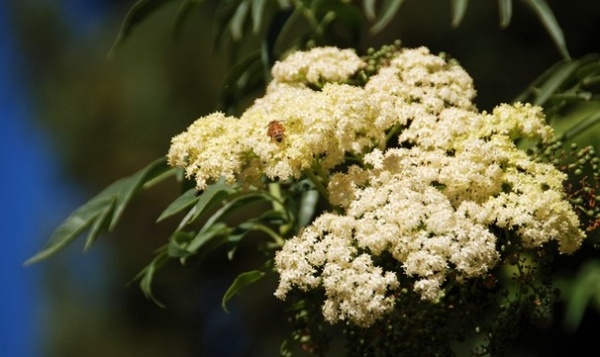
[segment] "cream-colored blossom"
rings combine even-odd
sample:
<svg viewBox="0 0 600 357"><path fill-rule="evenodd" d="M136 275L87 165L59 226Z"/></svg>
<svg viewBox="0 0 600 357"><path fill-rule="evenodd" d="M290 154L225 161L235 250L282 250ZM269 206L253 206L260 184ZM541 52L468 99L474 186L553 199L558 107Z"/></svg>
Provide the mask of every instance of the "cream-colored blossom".
<svg viewBox="0 0 600 357"><path fill-rule="evenodd" d="M396 275L392 272L383 272L382 268L374 266L369 254L361 254L349 262L341 261L332 261L325 264L322 274L326 298L323 307L323 314L326 320L332 323L347 320L359 326L367 327L392 310L394 306L394 295L387 294L389 290L395 290L399 285Z"/></svg>
<svg viewBox="0 0 600 357"><path fill-rule="evenodd" d="M345 153L360 154L376 145L381 145L385 139L385 132L373 124L378 112L377 108L365 94L362 88L344 84L328 83L319 91L283 84L271 84L266 95L255 102L242 116L240 120L266 124L272 120L279 120L285 128L285 139L280 143L275 142L261 132L256 135L247 135L244 143L264 164L266 177L286 180L300 177L303 170L310 168L318 160L321 169L327 170L343 162Z"/></svg>
<svg viewBox="0 0 600 357"><path fill-rule="evenodd" d="M305 290L319 286L324 287L326 299L323 306L323 313L326 319L331 322L346 320L358 326L368 326L385 314L390 312L394 305L394 297L390 292L398 288L399 284L394 272L384 272L382 268L374 265L369 254L359 254L353 243L352 232L356 224L352 217L324 214L318 218L297 237L291 238L275 256L275 266L280 274L280 282L275 295L283 300L291 288L295 287Z"/></svg>
<svg viewBox="0 0 600 357"><path fill-rule="evenodd" d="M475 107L472 101L475 96L475 92L472 79L457 63L449 62L438 56L431 54L428 49L422 47L415 49L403 49L391 60L389 66L381 68L377 74L371 77L365 87L366 91L378 102L381 109L378 121L378 125L390 128L396 125L406 125L411 123L418 127L430 127L426 123L435 123L439 114L446 108L456 108L468 111L474 111Z"/></svg>
<svg viewBox="0 0 600 357"><path fill-rule="evenodd" d="M173 138L168 157L170 165L184 167L187 177L195 179L198 189L223 176L229 184L237 182L247 186L260 186L263 178L287 182L301 178L307 170L316 170L322 177L343 166L345 171L331 174L327 188L329 202L341 209L339 214L325 213L317 218L297 236L287 240L275 258L275 266L281 278L275 296L285 299L291 289L324 289L323 314L328 322L345 321L366 328L394 308L399 274L413 279L413 289L424 299L435 302L444 297L444 285L450 277L459 283L486 275L498 261L496 233L499 229L512 232L524 248L535 248L552 241L558 242L560 253L571 253L579 247L584 237L577 215L565 197L563 186L566 176L551 165L536 162L515 145L515 139L550 142L553 130L545 122L541 108L527 104L502 104L489 113L480 113L473 103L475 92L472 79L457 63L431 54L426 48L402 49L362 87L345 84L365 63L352 51L327 47L293 54L273 67L274 80L268 85L266 94L254 102L238 119L218 112L199 119L183 133ZM277 141L267 136L267 126L277 120L285 130L283 140ZM397 271L386 271L376 263L384 256L396 260ZM397 142L398 147L389 149L388 142Z"/></svg>
<svg viewBox="0 0 600 357"><path fill-rule="evenodd" d="M325 82L346 82L354 73L367 65L356 54L353 50L349 49L341 50L335 47L318 47L307 51L298 51L291 54L282 61L277 61L272 69L272 74L275 82L311 84L321 84Z"/></svg>
<svg viewBox="0 0 600 357"><path fill-rule="evenodd" d="M504 176L504 181L511 189L507 192L501 192L496 196L491 198L482 205L482 213L486 218L481 221L507 229L514 229L525 247L536 247L553 240L558 242L560 253L571 253L578 249L585 236L584 232L579 228L580 224L579 220L573 209L565 199L562 186L565 175L549 164L537 163L531 163L531 167L525 171L514 168L508 168Z"/></svg>
<svg viewBox="0 0 600 357"><path fill-rule="evenodd" d="M545 118L541 107L531 105L531 104L516 103L515 105L502 104L495 108L491 115L486 115L483 121L484 125L482 126L480 136L489 136L493 134L499 134L508 136L513 140L519 138L529 138L535 140L540 140L543 142L549 142L553 137L553 129L545 122Z"/></svg>
<svg viewBox="0 0 600 357"><path fill-rule="evenodd" d="M188 127L187 131L174 137L167 157L170 165L185 168L186 177L195 179L197 188L203 190L210 181L224 177L228 183L233 184L243 165L242 154L245 148L240 144L241 128L237 119L226 116L222 113L218 112L201 118Z"/></svg>

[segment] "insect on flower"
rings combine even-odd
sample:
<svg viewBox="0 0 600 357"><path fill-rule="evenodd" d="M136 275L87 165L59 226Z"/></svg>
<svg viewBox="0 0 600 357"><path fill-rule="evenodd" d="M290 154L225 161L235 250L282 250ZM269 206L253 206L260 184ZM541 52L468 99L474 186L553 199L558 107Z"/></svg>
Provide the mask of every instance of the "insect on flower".
<svg viewBox="0 0 600 357"><path fill-rule="evenodd" d="M272 139L276 140L277 142L281 142L284 138L284 133L285 129L281 122L276 120L272 120L267 126L268 126L267 135L268 136Z"/></svg>

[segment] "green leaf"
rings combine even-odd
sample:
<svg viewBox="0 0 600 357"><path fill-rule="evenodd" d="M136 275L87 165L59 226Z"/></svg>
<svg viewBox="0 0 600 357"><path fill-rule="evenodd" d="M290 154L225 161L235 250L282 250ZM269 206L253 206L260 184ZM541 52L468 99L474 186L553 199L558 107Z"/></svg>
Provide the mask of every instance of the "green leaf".
<svg viewBox="0 0 600 357"><path fill-rule="evenodd" d="M500 27L503 28L507 28L510 23L512 16L512 1L514 0L498 0L499 13L500 23Z"/></svg>
<svg viewBox="0 0 600 357"><path fill-rule="evenodd" d="M232 37L236 41L241 39L243 36L243 29L247 15L249 11L251 3L246 0L238 5L236 10L232 18L229 26Z"/></svg>
<svg viewBox="0 0 600 357"><path fill-rule="evenodd" d="M134 280L140 279L139 285L146 298L150 299L160 307L165 307L154 295L152 289L152 285L155 273L161 267L167 262L170 258L166 252L165 249L161 249L158 255L153 259L151 263L144 268L141 272L137 274Z"/></svg>
<svg viewBox="0 0 600 357"><path fill-rule="evenodd" d="M451 26L456 27L458 27L462 20L468 6L468 0L452 0L451 3L451 9L452 19Z"/></svg>
<svg viewBox="0 0 600 357"><path fill-rule="evenodd" d="M225 82L225 88L222 92L222 99L225 107L230 111L235 108L244 97L259 88L262 88L266 82L264 73L270 70L264 66L262 51L251 51L243 54L245 57L235 63L227 72Z"/></svg>
<svg viewBox="0 0 600 357"><path fill-rule="evenodd" d="M102 216L102 214L107 207L111 207L114 203L114 197L108 197L100 194L73 212L67 218L54 232L49 240L41 250L32 257L27 260L24 264L29 265L45 259L59 251L74 240L86 229L91 226L96 218Z"/></svg>
<svg viewBox="0 0 600 357"><path fill-rule="evenodd" d="M537 89L536 98L532 104L538 105L542 105L554 94L558 91L562 84L570 78L578 67L577 61L566 61L563 65L559 66L541 86Z"/></svg>
<svg viewBox="0 0 600 357"><path fill-rule="evenodd" d="M319 197L318 191L314 190L309 190L302 193L301 202L298 213L298 226L303 227L307 226L312 220L315 212Z"/></svg>
<svg viewBox="0 0 600 357"><path fill-rule="evenodd" d="M578 123L574 125L565 132L562 137L563 140L571 140L578 135L586 131L592 127L600 123L600 111L596 111L578 122Z"/></svg>
<svg viewBox="0 0 600 357"><path fill-rule="evenodd" d="M263 16L266 3L266 0L254 0L251 2L252 8L252 12L251 12L253 27L253 33L257 35L259 31L262 24L262 18Z"/></svg>
<svg viewBox="0 0 600 357"><path fill-rule="evenodd" d="M543 105L561 86L574 73L578 66L578 61L566 60L556 64L546 71L531 84L528 89L517 97L514 101L528 101L536 105Z"/></svg>
<svg viewBox="0 0 600 357"><path fill-rule="evenodd" d="M231 187L226 184L224 180L217 181L218 182L208 186L206 190L200 195L198 200L194 208L194 212L190 216L188 220L185 220L185 224L195 221L199 217L209 209L214 207L215 205L220 204L224 200L233 195L237 194L237 189Z"/></svg>
<svg viewBox="0 0 600 357"><path fill-rule="evenodd" d="M262 200L268 201L272 199L271 196L263 192L252 192L236 198L228 203L216 212L209 218L205 224L205 227L210 227L212 224L226 215L240 208L248 208L248 204Z"/></svg>
<svg viewBox="0 0 600 357"><path fill-rule="evenodd" d="M363 0L363 8L367 19L371 21L375 19L376 15L375 7L376 1L377 0Z"/></svg>
<svg viewBox="0 0 600 357"><path fill-rule="evenodd" d="M592 259L584 263L574 278L565 283L567 287L561 290L565 290L566 310L564 323L566 328L571 331L575 331L581 322L585 311L591 303L595 304L596 310L600 308L597 302L600 297L600 261L596 259Z"/></svg>
<svg viewBox="0 0 600 357"><path fill-rule="evenodd" d="M26 266L41 261L56 253L70 243L84 231L92 227L86 241L84 250L89 248L104 228L110 232L118 222L125 208L134 195L138 192L144 183L154 179L169 169L165 159L161 158L129 177L121 179L110 185L96 196L69 215L53 233L49 240L41 250L25 262Z"/></svg>
<svg viewBox="0 0 600 357"><path fill-rule="evenodd" d="M191 13L193 9L201 4L205 0L184 0L178 9L175 18L171 34L172 36L172 40L176 40L180 36L183 25Z"/></svg>
<svg viewBox="0 0 600 357"><path fill-rule="evenodd" d="M157 220L158 223L165 219L177 214L182 211L195 204L200 198L196 196L196 189L190 189L183 194L179 197L166 208L161 214Z"/></svg>
<svg viewBox="0 0 600 357"><path fill-rule="evenodd" d="M359 8L351 3L335 0L323 0L315 3L314 12L319 21L319 28L330 41L336 42L340 40L350 44L359 42L361 27L363 23L363 15ZM318 32L317 36L321 36Z"/></svg>
<svg viewBox="0 0 600 357"><path fill-rule="evenodd" d="M133 197L145 183L153 180L164 173L172 170L164 158L162 158L155 161L143 169L131 176L123 179L121 179L110 186L115 191L116 203L115 208L109 228L110 232L117 223L121 216L125 208Z"/></svg>
<svg viewBox="0 0 600 357"><path fill-rule="evenodd" d="M228 312L226 305L229 300L234 296L242 289L247 286L261 279L265 274L265 273L259 270L255 270L246 272L239 275L234 281L224 295L222 299L222 307L224 311Z"/></svg>
<svg viewBox="0 0 600 357"><path fill-rule="evenodd" d="M110 204L105 206L102 212L96 217L94 222L88 234L88 236L85 242L84 248L84 252L90 249L102 230L108 228L108 220L114 208L114 204Z"/></svg>
<svg viewBox="0 0 600 357"><path fill-rule="evenodd" d="M384 0L382 6L380 10L380 14L377 20L370 30L370 34L375 34L379 32L388 25L389 22L393 19L403 2L403 0Z"/></svg>
<svg viewBox="0 0 600 357"><path fill-rule="evenodd" d="M211 243L210 247L215 248L226 242L234 230L235 229L229 227L224 223L218 221L224 218L227 214L231 213L240 208L248 208L248 205L259 200L267 200L270 196L264 193L251 193L239 197L229 202L216 212L207 220L202 228L189 243L185 249L189 252L189 255L197 254L199 250Z"/></svg>
<svg viewBox="0 0 600 357"><path fill-rule="evenodd" d="M113 56L115 51L120 47L126 38L136 26L137 26L149 15L158 8L173 0L139 0L134 4L132 5L122 24L118 35L108 55L109 57Z"/></svg>
<svg viewBox="0 0 600 357"><path fill-rule="evenodd" d="M570 59L570 58L562 30L559 25L552 11L545 0L522 0L537 14L542 23L549 33L561 55L564 59Z"/></svg>
<svg viewBox="0 0 600 357"><path fill-rule="evenodd" d="M233 246L227 251L227 256L229 260L233 260L236 251L240 241L251 231L251 229L247 229L240 225L235 231L229 234L226 238L226 242Z"/></svg>
<svg viewBox="0 0 600 357"><path fill-rule="evenodd" d="M179 258L184 258L190 255L190 253L187 249L190 242L195 236L195 232L175 231L169 239L169 242L167 246L167 253L170 257Z"/></svg>
<svg viewBox="0 0 600 357"><path fill-rule="evenodd" d="M191 255L195 254L203 247L211 241L217 238L226 238L231 231L231 229L225 223L219 222L218 223L210 224L205 225L202 230L199 231L189 243L186 248L186 251Z"/></svg>

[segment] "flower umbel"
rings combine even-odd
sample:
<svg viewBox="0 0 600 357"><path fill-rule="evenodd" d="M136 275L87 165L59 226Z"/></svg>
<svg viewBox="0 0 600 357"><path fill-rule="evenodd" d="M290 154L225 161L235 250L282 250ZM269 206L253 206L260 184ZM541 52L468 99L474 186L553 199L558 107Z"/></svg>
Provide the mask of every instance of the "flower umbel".
<svg viewBox="0 0 600 357"><path fill-rule="evenodd" d="M327 47L294 53L273 67L273 78L265 95L244 112L239 119L216 113L200 119L173 140L168 157L171 165L184 167L187 177L194 177L199 190L224 176L227 183L259 188L265 178L286 183L301 179L307 172L316 173L327 185L326 200L338 210L323 213L293 238L287 240L275 258L275 267L281 278L275 296L285 300L292 289L323 291L322 313L329 323L343 321L361 327L369 327L394 310L403 289L410 289L424 300L435 304L444 298L448 286L486 277L504 259L499 246L508 240L522 249L537 249L556 241L559 253L571 253L578 249L584 237L578 217L566 198L563 186L566 176L552 165L537 161L514 143L519 139L548 144L553 138L552 129L546 124L541 109L528 104L500 105L490 113L478 111L473 102L475 91L472 78L454 61L430 54L426 48L399 49L360 86L352 78L367 66L367 60L357 56L353 51ZM266 134L268 123L277 120L285 129L285 136L275 141Z"/></svg>

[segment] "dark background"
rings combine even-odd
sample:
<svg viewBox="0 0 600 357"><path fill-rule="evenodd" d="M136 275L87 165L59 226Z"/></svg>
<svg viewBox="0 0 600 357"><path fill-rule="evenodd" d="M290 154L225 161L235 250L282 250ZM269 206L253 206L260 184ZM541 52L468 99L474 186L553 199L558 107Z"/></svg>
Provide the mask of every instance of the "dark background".
<svg viewBox="0 0 600 357"><path fill-rule="evenodd" d="M250 249L243 250L236 261L228 262L224 254L216 254L200 264L186 266L170 265L157 276L156 293L167 306L164 310L145 299L131 278L151 260L155 249L163 244L177 222L153 223L164 207L180 193L175 183L161 185L135 200L114 234L102 238L94 248L82 255L80 241L50 260L25 269L20 264L35 252L68 213L108 184L139 169L168 151L170 137L184 130L194 119L220 109L219 96L227 69L226 50L214 51L211 40L215 1L208 1L190 16L177 43L171 42L170 33L178 3L174 2L157 11L136 29L112 59L106 57L132 1L104 0L67 0L59 1L11 1L0 3L0 81L1 91L0 153L3 165L0 184L4 205L0 235L5 245L1 268L0 356L278 356L280 342L291 331L283 315L283 304L273 297L276 280L263 281L231 301L229 315L220 310L220 299L234 277L261 259ZM471 1L462 25L452 30L448 0L406 1L393 22L381 33L372 37L364 29L360 48L378 47L400 38L405 47L428 46L434 54L443 51L456 58L475 80L478 107L487 110L502 102L510 102L536 77L561 58L537 17L519 1L515 2L513 19L508 29L500 29L495 2ZM600 51L600 1L548 1L565 33L568 47L573 58ZM545 330L527 328L524 337L515 343L515 355L562 355L593 346L593 333L600 326L597 314L591 309L575 336L561 331L560 322ZM598 141L594 133L588 140Z"/></svg>

